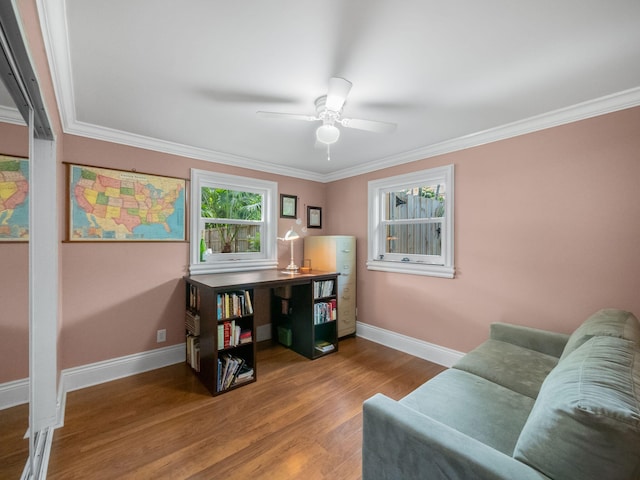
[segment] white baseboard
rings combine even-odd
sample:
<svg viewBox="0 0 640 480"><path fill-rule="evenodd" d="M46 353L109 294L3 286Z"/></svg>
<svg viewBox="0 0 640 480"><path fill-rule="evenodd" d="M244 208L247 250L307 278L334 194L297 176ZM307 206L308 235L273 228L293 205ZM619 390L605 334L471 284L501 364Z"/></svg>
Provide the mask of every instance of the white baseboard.
<svg viewBox="0 0 640 480"><path fill-rule="evenodd" d="M185 361L185 343L116 358L104 361L63 370L61 376L62 388L67 392L99 384Z"/></svg>
<svg viewBox="0 0 640 480"><path fill-rule="evenodd" d="M73 391L118 379L186 361L185 344L179 344L162 348L121 357L78 367L62 370L59 386L57 428L63 426L67 392Z"/></svg>
<svg viewBox="0 0 640 480"><path fill-rule="evenodd" d="M68 369L62 370L58 386L57 415L55 428L63 427L66 404L66 393L72 391L167 366L185 361L185 343L171 346ZM22 403L27 403L28 399L29 381L25 379L0 385L0 408L6 408ZM27 462L21 478L25 479L46 478L53 429L48 428L44 436L46 441L43 445L38 456L41 461L38 465L36 474L31 471L31 464Z"/></svg>
<svg viewBox="0 0 640 480"><path fill-rule="evenodd" d="M63 425L66 393L72 391L155 369L185 361L185 344L171 346L63 370L60 376L58 402L58 426ZM450 367L462 357L463 353L361 322L357 322L356 327L357 336L444 366ZM29 383L28 378L0 384L0 410L29 402ZM271 338L271 324L257 326L256 341L263 341Z"/></svg>
<svg viewBox="0 0 640 480"><path fill-rule="evenodd" d="M356 322L356 335L360 337L409 354L447 367L450 367L463 357L464 353L433 344L391 331L361 322Z"/></svg>
<svg viewBox="0 0 640 480"><path fill-rule="evenodd" d="M0 384L0 410L26 403L29 401L29 379L27 378Z"/></svg>
<svg viewBox="0 0 640 480"><path fill-rule="evenodd" d="M57 416L55 428L63 426L66 401L66 393L72 391L167 366L185 361L185 343L139 353L73 368L62 370L58 385ZM8 408L29 402L29 379L23 379L0 384L0 409Z"/></svg>

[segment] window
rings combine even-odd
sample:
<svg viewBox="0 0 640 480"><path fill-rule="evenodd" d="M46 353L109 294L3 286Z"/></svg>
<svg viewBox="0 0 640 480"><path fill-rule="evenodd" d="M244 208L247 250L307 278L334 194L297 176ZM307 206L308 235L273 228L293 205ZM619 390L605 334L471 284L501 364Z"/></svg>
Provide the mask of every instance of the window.
<svg viewBox="0 0 640 480"><path fill-rule="evenodd" d="M454 274L453 252L454 248L453 235L453 215L454 165L450 165L368 182L369 195L368 200L369 212L368 269L375 270L453 278Z"/></svg>
<svg viewBox="0 0 640 480"><path fill-rule="evenodd" d="M239 271L253 269L277 268L276 233L277 222L276 211L277 184L273 182L207 171L192 169L191 196L191 257L190 274Z"/></svg>

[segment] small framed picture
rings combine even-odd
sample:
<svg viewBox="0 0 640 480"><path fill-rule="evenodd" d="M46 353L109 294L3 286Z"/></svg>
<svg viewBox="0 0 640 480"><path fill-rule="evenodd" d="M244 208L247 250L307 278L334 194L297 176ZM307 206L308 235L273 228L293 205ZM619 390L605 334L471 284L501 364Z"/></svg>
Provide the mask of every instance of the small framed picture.
<svg viewBox="0 0 640 480"><path fill-rule="evenodd" d="M321 207L307 206L307 228L322 228L322 211Z"/></svg>
<svg viewBox="0 0 640 480"><path fill-rule="evenodd" d="M280 194L280 218L288 218L297 219L297 197L292 195Z"/></svg>

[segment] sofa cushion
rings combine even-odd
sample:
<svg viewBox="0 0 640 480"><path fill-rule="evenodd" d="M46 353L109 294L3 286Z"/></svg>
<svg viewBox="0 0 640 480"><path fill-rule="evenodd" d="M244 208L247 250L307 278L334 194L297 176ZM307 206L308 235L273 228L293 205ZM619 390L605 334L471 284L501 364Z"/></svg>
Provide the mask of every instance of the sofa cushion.
<svg viewBox="0 0 640 480"><path fill-rule="evenodd" d="M520 432L535 401L530 398L519 394L487 380L460 370L450 369L441 373L399 401L400 403L464 434L490 446L511 457Z"/></svg>
<svg viewBox="0 0 640 480"><path fill-rule="evenodd" d="M460 369L479 376L529 397L535 399L544 380L552 369L557 365L558 358L516 345L498 340L489 339L478 347L470 352L457 362L453 368Z"/></svg>
<svg viewBox="0 0 640 480"><path fill-rule="evenodd" d="M635 342L637 346L640 345L640 324L635 316L631 313L623 310L613 309L604 309L597 312L590 317L579 327L571 334L560 359L561 361L591 338L595 336L609 336L621 338Z"/></svg>
<svg viewBox="0 0 640 480"><path fill-rule="evenodd" d="M559 358L563 351L569 338L569 334L549 331L531 327L500 322L493 322L490 326L490 338L494 340L498 340Z"/></svg>
<svg viewBox="0 0 640 480"><path fill-rule="evenodd" d="M640 478L640 350L633 342L619 338L607 336L593 337L569 355L551 372L543 384L535 404L518 440L513 457L527 464L556 480L579 478L585 480Z"/></svg>

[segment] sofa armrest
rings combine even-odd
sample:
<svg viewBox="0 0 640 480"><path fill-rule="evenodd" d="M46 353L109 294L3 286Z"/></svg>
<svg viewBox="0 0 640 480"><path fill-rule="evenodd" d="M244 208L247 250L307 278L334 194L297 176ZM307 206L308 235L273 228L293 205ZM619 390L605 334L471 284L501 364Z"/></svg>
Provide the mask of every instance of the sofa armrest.
<svg viewBox="0 0 640 480"><path fill-rule="evenodd" d="M498 322L490 325L490 335L491 339L502 341L516 345L559 358L560 357L569 338L569 335L540 329Z"/></svg>
<svg viewBox="0 0 640 480"><path fill-rule="evenodd" d="M460 479L503 480L540 480L549 478L536 470L482 443L401 404L381 394L377 394L363 403L363 480Z"/></svg>

